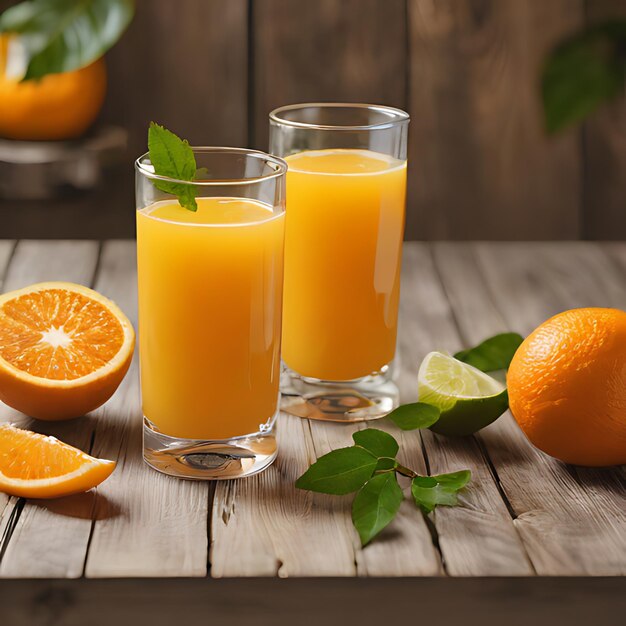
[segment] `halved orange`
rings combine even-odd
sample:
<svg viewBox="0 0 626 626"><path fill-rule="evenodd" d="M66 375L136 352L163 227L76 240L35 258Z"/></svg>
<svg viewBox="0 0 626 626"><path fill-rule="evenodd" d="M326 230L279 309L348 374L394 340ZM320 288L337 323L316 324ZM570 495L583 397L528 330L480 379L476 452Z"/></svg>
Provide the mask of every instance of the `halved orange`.
<svg viewBox="0 0 626 626"><path fill-rule="evenodd" d="M114 461L94 458L79 450L52 437L17 428L9 424L0 424L0 490L10 495L28 498L54 498L84 492L98 485L110 475L116 466Z"/></svg>
<svg viewBox="0 0 626 626"><path fill-rule="evenodd" d="M95 291L76 284L60 282L49 282L37 284L0 296L0 400L23 413L39 419L50 420L68 419L82 415L96 408L109 399L121 382L129 367L134 349L135 337L131 323L114 303Z"/></svg>

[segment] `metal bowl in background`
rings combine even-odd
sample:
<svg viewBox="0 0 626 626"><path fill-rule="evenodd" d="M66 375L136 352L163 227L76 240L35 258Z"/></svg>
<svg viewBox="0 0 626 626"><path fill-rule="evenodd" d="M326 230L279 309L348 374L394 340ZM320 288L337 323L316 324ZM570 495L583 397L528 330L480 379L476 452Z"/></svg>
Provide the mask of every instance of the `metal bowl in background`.
<svg viewBox="0 0 626 626"><path fill-rule="evenodd" d="M87 191L96 187L100 182L106 169L118 163L123 156L127 145L127 132L121 127L107 126L95 130L86 137L71 141L62 141L34 142L10 140L0 138L0 198L15 199L44 200L58 198L79 191Z"/></svg>

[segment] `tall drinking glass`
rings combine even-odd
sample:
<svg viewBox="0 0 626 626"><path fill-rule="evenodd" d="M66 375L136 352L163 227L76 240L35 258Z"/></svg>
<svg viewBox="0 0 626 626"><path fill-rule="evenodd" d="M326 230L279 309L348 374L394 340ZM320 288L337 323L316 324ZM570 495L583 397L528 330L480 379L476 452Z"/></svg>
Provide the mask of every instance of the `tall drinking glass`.
<svg viewBox="0 0 626 626"><path fill-rule="evenodd" d="M396 343L402 242L405 216L408 114L395 108L363 104L317 103L284 106L270 113L270 151L287 161L287 195L288 213L285 248L284 316L282 357L286 367L282 384L283 394L294 396L284 408L303 417L340 421L359 421L381 417L398 405L398 391L392 379Z"/></svg>
<svg viewBox="0 0 626 626"><path fill-rule="evenodd" d="M191 479L216 479L241 477L261 471L273 461L277 452L274 426L279 400L281 318L283 273L285 180L286 164L281 159L256 151L232 148L194 148L197 166L207 172L204 179L192 183L156 176L147 154L136 160L137 246L141 383L144 420L144 458L151 467L168 474ZM195 213L180 206L176 197L157 189L154 183L160 181L193 187L199 209Z"/></svg>

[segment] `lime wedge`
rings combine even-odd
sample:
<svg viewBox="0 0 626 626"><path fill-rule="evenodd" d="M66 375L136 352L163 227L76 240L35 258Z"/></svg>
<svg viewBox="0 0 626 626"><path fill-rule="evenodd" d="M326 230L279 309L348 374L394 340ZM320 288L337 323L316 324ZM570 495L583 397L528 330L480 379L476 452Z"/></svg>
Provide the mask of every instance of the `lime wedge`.
<svg viewBox="0 0 626 626"><path fill-rule="evenodd" d="M418 386L419 400L437 407L441 412L440 419L429 429L441 434L455 436L466 436L474 433L490 424L508 409L508 398L506 387L500 382L472 366L462 362L443 352L431 352L424 358L418 373Z"/></svg>

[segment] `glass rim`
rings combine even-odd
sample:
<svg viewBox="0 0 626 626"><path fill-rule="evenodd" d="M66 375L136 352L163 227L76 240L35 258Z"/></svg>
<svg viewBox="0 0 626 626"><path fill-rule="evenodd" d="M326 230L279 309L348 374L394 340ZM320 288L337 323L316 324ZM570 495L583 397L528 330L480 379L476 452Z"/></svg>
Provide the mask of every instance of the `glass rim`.
<svg viewBox="0 0 626 626"><path fill-rule="evenodd" d="M259 150L244 148L213 146L191 146L193 153L230 153L242 155L264 160L277 166L277 170L264 175L251 177L187 181L157 174L147 169L143 161L149 157L149 152L145 152L134 161L135 170L150 179L188 185L205 187L233 185L254 184L270 180L285 175L288 167L286 162L281 158Z"/></svg>
<svg viewBox="0 0 626 626"><path fill-rule="evenodd" d="M307 102L280 106L272 110L269 114L270 121L276 124L304 129L342 131L340 130L357 131L375 130L392 128L410 122L410 115L404 110L392 106L363 103L329 102ZM280 116L287 111L295 111L313 107L322 108L352 108L358 110L366 109L379 112L389 116L389 120L370 124L356 125L341 125L319 124L289 120Z"/></svg>

